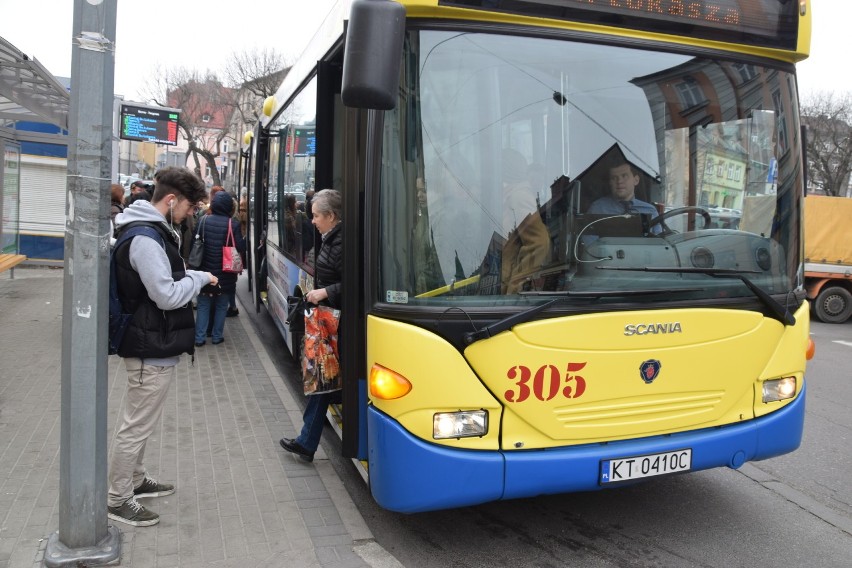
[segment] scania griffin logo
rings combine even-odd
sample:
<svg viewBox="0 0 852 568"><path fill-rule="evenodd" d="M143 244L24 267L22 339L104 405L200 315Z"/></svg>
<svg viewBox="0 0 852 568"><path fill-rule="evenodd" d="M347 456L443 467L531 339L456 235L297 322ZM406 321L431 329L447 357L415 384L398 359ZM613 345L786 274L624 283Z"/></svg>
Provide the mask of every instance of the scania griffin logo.
<svg viewBox="0 0 852 568"><path fill-rule="evenodd" d="M655 334L682 333L682 328L680 322L670 322L668 323L629 324L624 326L624 336Z"/></svg>
<svg viewBox="0 0 852 568"><path fill-rule="evenodd" d="M639 372L642 379L646 384L651 384L658 376L662 366L660 360L652 359L643 362L640 366Z"/></svg>

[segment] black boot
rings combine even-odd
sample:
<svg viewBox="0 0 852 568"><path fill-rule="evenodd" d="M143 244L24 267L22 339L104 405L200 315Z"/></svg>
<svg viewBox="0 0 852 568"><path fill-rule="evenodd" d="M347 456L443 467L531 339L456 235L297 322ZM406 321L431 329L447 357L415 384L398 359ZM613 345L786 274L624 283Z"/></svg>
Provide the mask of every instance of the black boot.
<svg viewBox="0 0 852 568"><path fill-rule="evenodd" d="M308 450L292 439L282 438L279 442L282 448L289 452L297 454L306 461L312 462L314 457L314 453Z"/></svg>

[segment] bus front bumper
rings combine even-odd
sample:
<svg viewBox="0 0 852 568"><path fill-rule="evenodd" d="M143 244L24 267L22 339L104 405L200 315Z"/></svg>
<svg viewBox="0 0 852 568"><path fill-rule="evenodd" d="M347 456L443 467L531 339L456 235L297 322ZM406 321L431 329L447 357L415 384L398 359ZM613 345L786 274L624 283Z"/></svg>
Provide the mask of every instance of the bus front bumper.
<svg viewBox="0 0 852 568"><path fill-rule="evenodd" d="M630 440L537 450L508 451L479 451L454 449L426 442L413 436L387 415L370 406L368 410L369 472L371 490L376 501L386 509L406 513L411 513L473 505L498 500L601 489L600 476L602 460L669 452L689 448L693 451L690 472L725 466L736 468L748 461L761 460L791 452L799 446L803 428L806 390L804 385L797 399L773 413L742 423L681 433Z"/></svg>

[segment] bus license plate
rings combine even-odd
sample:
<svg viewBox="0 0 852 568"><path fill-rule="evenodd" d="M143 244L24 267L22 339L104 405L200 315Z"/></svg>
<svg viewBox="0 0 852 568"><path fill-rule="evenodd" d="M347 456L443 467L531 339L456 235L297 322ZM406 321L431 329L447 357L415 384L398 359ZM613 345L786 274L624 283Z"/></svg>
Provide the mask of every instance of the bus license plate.
<svg viewBox="0 0 852 568"><path fill-rule="evenodd" d="M691 448L677 450L661 453L607 460L601 462L600 484L604 484L620 482L691 470Z"/></svg>

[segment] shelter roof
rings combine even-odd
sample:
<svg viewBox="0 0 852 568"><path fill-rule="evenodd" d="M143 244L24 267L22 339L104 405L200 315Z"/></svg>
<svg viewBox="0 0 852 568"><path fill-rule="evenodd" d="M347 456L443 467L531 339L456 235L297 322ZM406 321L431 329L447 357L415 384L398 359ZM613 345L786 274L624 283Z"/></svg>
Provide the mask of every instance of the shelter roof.
<svg viewBox="0 0 852 568"><path fill-rule="evenodd" d="M21 120L50 123L68 131L68 121L70 94L66 88L34 58L28 56L0 36L0 121L7 120L17 121Z"/></svg>

